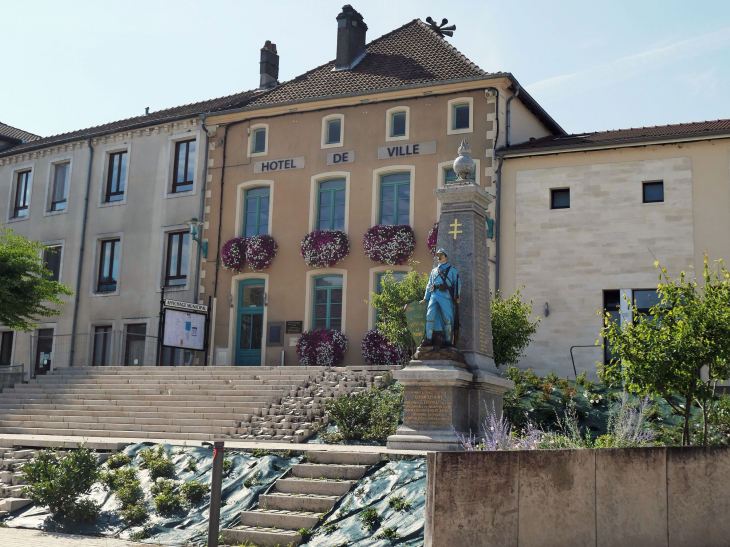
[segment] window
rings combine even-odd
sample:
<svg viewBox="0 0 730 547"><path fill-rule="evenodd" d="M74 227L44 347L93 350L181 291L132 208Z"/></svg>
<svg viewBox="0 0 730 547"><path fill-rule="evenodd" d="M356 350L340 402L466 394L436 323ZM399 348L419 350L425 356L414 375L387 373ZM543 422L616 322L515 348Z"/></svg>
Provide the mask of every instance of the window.
<svg viewBox="0 0 730 547"><path fill-rule="evenodd" d="M266 150L266 128L260 128L253 131L252 153L264 153Z"/></svg>
<svg viewBox="0 0 730 547"><path fill-rule="evenodd" d="M189 232L186 231L182 232L168 233L167 252L165 275L165 286L168 287L185 285L187 281L188 258L189 252Z"/></svg>
<svg viewBox="0 0 730 547"><path fill-rule="evenodd" d="M346 180L343 178L324 181L319 183L319 192L318 207L317 226L319 230L344 230L345 220Z"/></svg>
<svg viewBox="0 0 730 547"><path fill-rule="evenodd" d="M447 168L445 169L444 178L444 184L448 184L458 179L458 177L453 168Z"/></svg>
<svg viewBox="0 0 730 547"><path fill-rule="evenodd" d="M190 140L188 141L180 141L175 143L175 157L173 179L172 193L191 191L193 187L195 167L195 162L196 140Z"/></svg>
<svg viewBox="0 0 730 547"><path fill-rule="evenodd" d="M127 166L127 152L124 151L110 154L109 158L109 162L105 202L111 202L120 201L124 199L124 195Z"/></svg>
<svg viewBox="0 0 730 547"><path fill-rule="evenodd" d="M561 209L570 208L570 189L551 189L551 209Z"/></svg>
<svg viewBox="0 0 730 547"><path fill-rule="evenodd" d="M49 279L53 281L59 281L60 277L61 256L62 246L50 246L43 252L43 259L45 263L45 269L49 270L53 274Z"/></svg>
<svg viewBox="0 0 730 547"><path fill-rule="evenodd" d="M70 164L69 162L54 164L54 173L50 211L61 211L65 210L67 205L66 194Z"/></svg>
<svg viewBox="0 0 730 547"><path fill-rule="evenodd" d="M637 308L638 316L634 318L635 321L639 319L642 315L651 318L650 311L653 306L660 303L659 297L655 289L648 290L633 290L632 295L634 304Z"/></svg>
<svg viewBox="0 0 730 547"><path fill-rule="evenodd" d="M327 121L327 125L326 144L333 144L341 142L341 129L342 123L341 119L335 119Z"/></svg>
<svg viewBox="0 0 730 547"><path fill-rule="evenodd" d="M314 330L324 329L335 330L340 330L342 322L342 306L343 300L342 279L342 275L327 275L315 278L314 289L314 301L313 320Z"/></svg>
<svg viewBox="0 0 730 547"><path fill-rule="evenodd" d="M470 126L470 104L459 104L453 106L453 125L452 129L456 130L463 129L468 129Z"/></svg>
<svg viewBox="0 0 730 547"><path fill-rule="evenodd" d="M380 215L379 224L386 225L402 225L409 224L410 220L409 216L410 206L410 173L395 173L382 176L380 187Z"/></svg>
<svg viewBox="0 0 730 547"><path fill-rule="evenodd" d="M92 366L109 366L111 362L112 335L113 337L112 327L108 325L96 326L94 330Z"/></svg>
<svg viewBox="0 0 730 547"><path fill-rule="evenodd" d="M390 137L401 137L406 136L406 121L407 114L403 111L391 114L390 127Z"/></svg>
<svg viewBox="0 0 730 547"><path fill-rule="evenodd" d="M643 182L643 203L649 203L664 202L664 193L663 182L662 181L658 182Z"/></svg>
<svg viewBox="0 0 730 547"><path fill-rule="evenodd" d="M127 324L126 328L124 348L124 355L123 366L141 366L145 364L145 353L146 333L147 325L143 323L138 324Z"/></svg>
<svg viewBox="0 0 730 547"><path fill-rule="evenodd" d="M0 334L0 366L10 366L12 363L13 335L13 331L5 331Z"/></svg>
<svg viewBox="0 0 730 547"><path fill-rule="evenodd" d="M15 197L13 218L22 218L28 216L30 197L30 179L31 171L22 171L17 174L16 189Z"/></svg>
<svg viewBox="0 0 730 547"><path fill-rule="evenodd" d="M101 248L99 264L99 271L97 288L97 292L115 292L117 289L120 248L120 239L115 239L101 241Z"/></svg>
<svg viewBox="0 0 730 547"><path fill-rule="evenodd" d="M609 314L611 321L617 323L620 321L620 303L621 299L619 290L608 290L603 292L604 302L604 312ZM610 363L613 357L607 340L604 337L604 364Z"/></svg>
<svg viewBox="0 0 730 547"><path fill-rule="evenodd" d="M382 280L386 276L387 272L381 272L377 274L376 281L376 294L382 294L383 290ZM398 271L393 271L392 274L396 281L397 282L401 282L406 276L408 272ZM375 309L375 322L377 325L378 319L378 311L379 310Z"/></svg>
<svg viewBox="0 0 730 547"><path fill-rule="evenodd" d="M244 224L243 237L268 234L269 214L269 207L270 191L269 187L260 187L246 190L245 194L244 217Z"/></svg>

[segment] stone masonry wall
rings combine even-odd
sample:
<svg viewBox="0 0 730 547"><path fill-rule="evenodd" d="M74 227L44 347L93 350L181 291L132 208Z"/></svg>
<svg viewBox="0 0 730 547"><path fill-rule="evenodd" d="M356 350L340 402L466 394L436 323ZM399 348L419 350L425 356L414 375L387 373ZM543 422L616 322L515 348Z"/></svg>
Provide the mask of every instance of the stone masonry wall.
<svg viewBox="0 0 730 547"><path fill-rule="evenodd" d="M664 159L610 163L519 171L516 177L516 287L525 286L524 296L534 299L533 313L543 319L525 357L520 362L520 368L532 367L541 375L555 369L561 376L573 375L569 349L575 345L593 345L599 337L602 320L596 313L603 308L603 291L622 289L655 289L658 281L658 271L654 265L655 258L674 276L694 262L692 199L692 165L689 156ZM603 354L600 347L574 349L579 374L583 368L594 374ZM642 181L664 181L664 203L642 204ZM550 210L550 191L554 188L570 188L570 208ZM549 317L544 312L546 301L549 306Z"/></svg>

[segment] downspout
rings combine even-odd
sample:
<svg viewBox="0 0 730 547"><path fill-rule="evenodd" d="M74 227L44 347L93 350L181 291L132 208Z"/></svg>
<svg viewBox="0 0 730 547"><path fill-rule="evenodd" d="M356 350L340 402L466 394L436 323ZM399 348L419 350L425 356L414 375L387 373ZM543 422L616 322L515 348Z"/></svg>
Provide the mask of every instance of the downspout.
<svg viewBox="0 0 730 547"><path fill-rule="evenodd" d="M510 105L511 101L518 97L521 89L521 85L517 84L515 93L507 99L506 106L506 125L507 129L506 136L506 146L510 146L511 140L511 109Z"/></svg>
<svg viewBox="0 0 730 547"><path fill-rule="evenodd" d="M205 134L204 159L202 174L203 180L202 179L200 206L198 218L203 221L204 217L205 197L207 185L207 169L209 149L209 141L208 130L205 124L205 115L200 113L201 124ZM199 280L202 255L202 245L197 245L197 266L195 275L194 298L194 302L197 303L199 295ZM201 237L203 230L200 230Z"/></svg>
<svg viewBox="0 0 730 547"><path fill-rule="evenodd" d="M85 237L88 214L88 207L93 157L94 153L94 149L92 145L92 139L90 136L87 141L87 145L90 151L89 155L85 196L82 220L82 225L77 273L76 288L75 295L71 339L69 362L69 366L73 366L74 361L77 323L79 304L79 297L81 286L82 268L85 245Z"/></svg>

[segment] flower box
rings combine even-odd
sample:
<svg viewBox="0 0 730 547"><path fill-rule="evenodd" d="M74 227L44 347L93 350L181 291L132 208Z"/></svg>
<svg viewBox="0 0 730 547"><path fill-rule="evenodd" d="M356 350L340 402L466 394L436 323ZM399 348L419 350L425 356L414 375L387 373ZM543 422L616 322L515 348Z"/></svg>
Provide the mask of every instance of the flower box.
<svg viewBox="0 0 730 547"><path fill-rule="evenodd" d="M349 253L350 248L348 236L343 231L323 230L315 230L304 237L301 243L301 255L309 266L319 268L332 267L344 259Z"/></svg>
<svg viewBox="0 0 730 547"><path fill-rule="evenodd" d="M348 345L347 337L341 331L321 329L317 330L304 331L297 342L296 350L301 366L325 366L329 367L338 365L344 358L344 354Z"/></svg>
<svg viewBox="0 0 730 547"><path fill-rule="evenodd" d="M414 230L408 225L398 225L394 226L382 225L377 225L366 231L363 241L363 245L366 256L371 260L385 264L394 265L405 265L412 256L416 244Z"/></svg>

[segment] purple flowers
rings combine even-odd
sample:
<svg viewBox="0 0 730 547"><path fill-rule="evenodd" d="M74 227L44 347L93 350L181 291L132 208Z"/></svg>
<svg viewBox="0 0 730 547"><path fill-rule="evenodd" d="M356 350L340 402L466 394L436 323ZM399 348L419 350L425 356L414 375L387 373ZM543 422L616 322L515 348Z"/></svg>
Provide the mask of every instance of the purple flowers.
<svg viewBox="0 0 730 547"><path fill-rule="evenodd" d="M246 261L251 269L256 272L262 271L270 266L279 249L273 238L269 235L258 235L249 238L246 253Z"/></svg>
<svg viewBox="0 0 730 547"><path fill-rule="evenodd" d="M439 222L436 222L433 227L429 232L427 241L427 245L430 252L433 257L435 257L437 248L438 230L439 226Z"/></svg>
<svg viewBox="0 0 730 547"><path fill-rule="evenodd" d="M225 243L221 248L221 261L224 268L228 270L239 271L243 269L245 263L247 246L248 246L248 238L242 237L235 237Z"/></svg>
<svg viewBox="0 0 730 547"><path fill-rule="evenodd" d="M376 225L368 230L365 234L363 241L363 245L366 256L371 260L382 263L392 265L404 265L411 257L415 247L415 235L412 228L408 225L399 225L395 226L381 225Z"/></svg>
<svg viewBox="0 0 730 547"><path fill-rule="evenodd" d="M349 240L346 234L341 231L323 230L315 230L304 237L301 243L301 254L307 264L317 268L332 267L346 257L349 253Z"/></svg>
<svg viewBox="0 0 730 547"><path fill-rule="evenodd" d="M306 366L336 366L343 360L348 344L347 337L339 331L322 329L320 330L312 330L302 333L297 343L296 350L301 365Z"/></svg>
<svg viewBox="0 0 730 547"><path fill-rule="evenodd" d="M406 355L403 349L400 345L391 345L389 340L376 331L372 330L367 332L362 342L361 347L362 354L367 364L372 366L393 365L401 365L405 363L406 359Z"/></svg>

